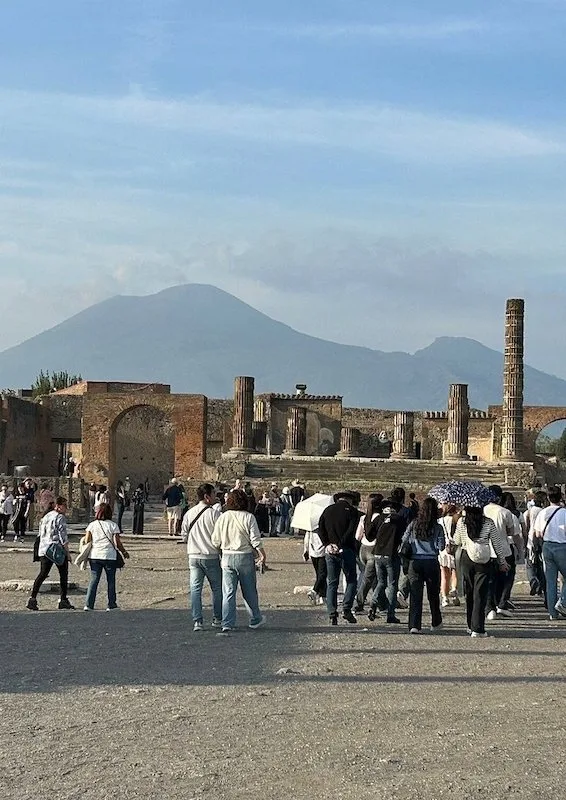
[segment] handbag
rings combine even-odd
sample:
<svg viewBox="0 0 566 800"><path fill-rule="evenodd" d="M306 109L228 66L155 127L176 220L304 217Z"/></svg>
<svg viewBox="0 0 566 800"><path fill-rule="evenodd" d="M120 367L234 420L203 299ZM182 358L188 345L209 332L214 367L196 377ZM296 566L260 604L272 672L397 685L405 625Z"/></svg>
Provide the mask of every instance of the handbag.
<svg viewBox="0 0 566 800"><path fill-rule="evenodd" d="M125 565L125 560L121 552L116 546L115 542L106 534L102 525L99 520L99 524L105 538L111 543L115 550L116 554L115 565L117 569L123 569Z"/></svg>
<svg viewBox="0 0 566 800"><path fill-rule="evenodd" d="M67 559L67 552L65 548L58 542L52 542L48 547L46 551L45 556L55 564L58 566L62 566Z"/></svg>

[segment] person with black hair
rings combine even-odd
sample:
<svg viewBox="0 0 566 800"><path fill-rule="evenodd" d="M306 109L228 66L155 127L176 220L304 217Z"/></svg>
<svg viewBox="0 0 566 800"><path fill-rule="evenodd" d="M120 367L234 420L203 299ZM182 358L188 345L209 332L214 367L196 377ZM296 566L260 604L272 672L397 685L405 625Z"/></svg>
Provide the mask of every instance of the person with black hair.
<svg viewBox="0 0 566 800"><path fill-rule="evenodd" d="M513 562L513 553L511 544L516 531L517 519L513 516L512 512L503 506L503 489L497 485L493 485L488 488L495 499L484 507L484 515L493 521L504 543L503 547L508 565L511 571ZM511 609L505 607L508 598L505 596L506 574L496 568L496 555L492 550L493 568L491 574L487 603L488 619L492 621L500 617L513 617Z"/></svg>
<svg viewBox="0 0 566 800"><path fill-rule="evenodd" d="M542 540L542 552L546 585L546 605L550 619L554 620L560 617L566 617L566 513L560 488L555 486L548 489L548 499L551 505L539 513L535 521L534 532L535 537ZM562 590L559 598L558 594L558 574L562 575Z"/></svg>
<svg viewBox="0 0 566 800"><path fill-rule="evenodd" d="M436 633L442 626L442 616L440 606L440 566L438 558L439 554L445 547L445 531L439 523L439 509L437 501L427 496L420 507L418 516L407 528L401 544L401 552L406 551L408 558L408 567L407 572L410 590L409 618L408 622L410 634L421 633L422 623L423 594L425 584L431 615L431 631Z"/></svg>
<svg viewBox="0 0 566 800"><path fill-rule="evenodd" d="M133 493L132 501L133 507L133 514L132 535L143 535L144 531L144 519L145 511L146 493L144 484L140 483Z"/></svg>
<svg viewBox="0 0 566 800"><path fill-rule="evenodd" d="M68 586L68 564L69 560L68 539L66 522L67 500L63 497L57 497L54 509L45 514L40 523L37 550L37 555L34 559L40 561L40 570L34 582L31 594L25 606L32 611L39 611L37 596L43 583L49 575L55 561L48 556L51 545L57 545L63 548L65 557L61 564L56 564L59 573L60 587L60 599L58 605L59 610L74 609L67 596Z"/></svg>
<svg viewBox="0 0 566 800"><path fill-rule="evenodd" d="M390 493L391 500L399 505L399 516L403 526L403 534L407 527L413 518L411 509L405 505L405 501L406 493L404 487L397 487ZM397 605L401 608L408 608L409 586L408 576L404 574L400 576L397 594Z"/></svg>
<svg viewBox="0 0 566 800"><path fill-rule="evenodd" d="M521 518L526 554L525 566L529 583L531 596L544 596L546 584L542 557L542 540L534 535L535 523L539 513L549 504L546 493L542 491L533 491L529 500L528 506Z"/></svg>
<svg viewBox="0 0 566 800"><path fill-rule="evenodd" d="M346 581L346 586L343 602L343 617L349 624L356 624L357 620L352 611L357 588L356 545L355 534L360 516L356 505L360 499L359 493L348 491L335 494L333 504L323 510L319 523L319 536L325 548L327 571L327 608L331 625L338 625L337 597L340 575L343 571Z"/></svg>
<svg viewBox="0 0 566 800"><path fill-rule="evenodd" d="M379 609L383 608L387 615L387 623L399 625L400 621L395 615L399 577L401 569L401 560L399 554L399 548L406 529L406 517L401 514L401 506L390 498L382 502L380 517L373 523L365 535L370 542L374 542L374 557L377 582L372 598L367 618L372 622L376 617Z"/></svg>
<svg viewBox="0 0 566 800"><path fill-rule="evenodd" d="M381 504L383 500L383 495L379 493L369 493L368 498L366 512L360 519L356 533L356 539L360 544L358 559L363 566L363 570L358 581L358 589L356 597L356 613L363 612L365 602L370 590L374 591L377 584L377 578L375 570L374 541L370 541L366 538L366 534L381 514Z"/></svg>

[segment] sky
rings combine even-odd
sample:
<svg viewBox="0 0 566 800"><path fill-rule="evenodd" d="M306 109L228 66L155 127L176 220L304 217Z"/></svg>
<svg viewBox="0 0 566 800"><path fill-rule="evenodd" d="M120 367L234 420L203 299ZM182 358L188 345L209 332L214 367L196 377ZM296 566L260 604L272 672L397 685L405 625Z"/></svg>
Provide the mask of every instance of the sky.
<svg viewBox="0 0 566 800"><path fill-rule="evenodd" d="M438 336L467 336L501 350L505 298L525 297L527 306L527 359L535 366L566 378L566 362L555 337L564 316L566 239L566 111L564 103L566 0L268 0L20 0L0 4L0 320L4 349L114 294L145 294L186 282L211 283L303 332L344 343L415 352Z"/></svg>

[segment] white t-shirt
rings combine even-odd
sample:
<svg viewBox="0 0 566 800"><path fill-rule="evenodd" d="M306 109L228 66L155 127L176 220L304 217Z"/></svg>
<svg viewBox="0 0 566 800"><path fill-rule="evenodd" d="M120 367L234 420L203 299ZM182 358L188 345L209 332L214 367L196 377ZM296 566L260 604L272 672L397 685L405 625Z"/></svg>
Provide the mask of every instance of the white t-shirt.
<svg viewBox="0 0 566 800"><path fill-rule="evenodd" d="M93 559L115 561L117 557L115 543L115 536L120 532L117 524L110 520L97 520L90 523L85 531L92 536L92 547L89 554L89 558Z"/></svg>
<svg viewBox="0 0 566 800"><path fill-rule="evenodd" d="M566 509L552 504L551 506L544 509L537 515L534 526L535 534L541 535L544 530L544 541L562 544L566 544Z"/></svg>

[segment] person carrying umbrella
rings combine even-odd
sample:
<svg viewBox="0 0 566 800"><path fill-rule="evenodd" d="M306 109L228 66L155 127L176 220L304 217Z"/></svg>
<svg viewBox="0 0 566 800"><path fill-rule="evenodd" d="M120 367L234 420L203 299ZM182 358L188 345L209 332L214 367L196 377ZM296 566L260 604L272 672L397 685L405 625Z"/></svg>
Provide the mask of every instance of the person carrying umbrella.
<svg viewBox="0 0 566 800"><path fill-rule="evenodd" d="M322 511L319 524L319 536L324 546L328 577L327 586L327 608L331 625L338 625L337 597L340 574L344 572L346 586L343 602L343 617L349 624L356 624L357 620L352 611L357 588L356 544L355 535L359 520L360 514L356 506L360 498L358 492L344 491L333 495L334 503Z"/></svg>

